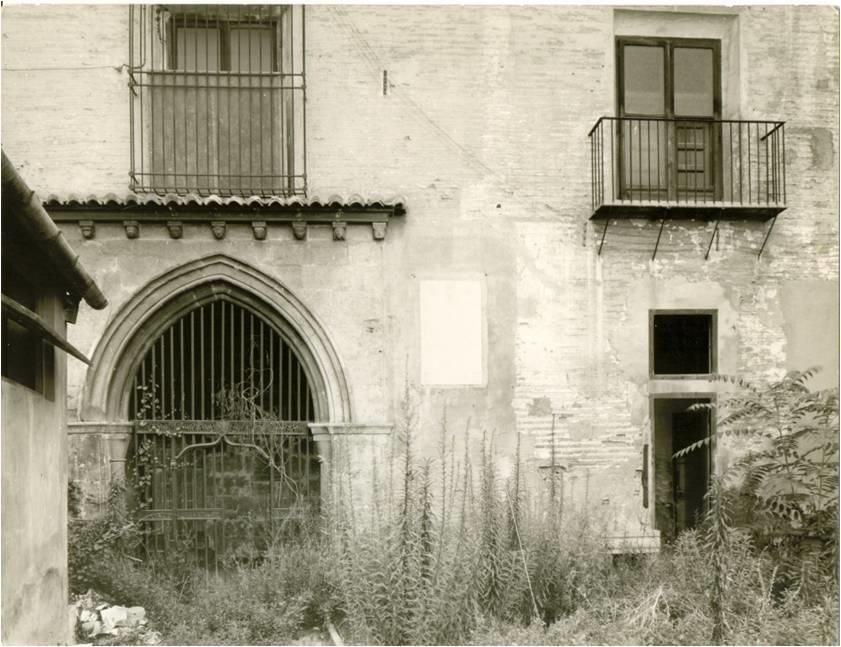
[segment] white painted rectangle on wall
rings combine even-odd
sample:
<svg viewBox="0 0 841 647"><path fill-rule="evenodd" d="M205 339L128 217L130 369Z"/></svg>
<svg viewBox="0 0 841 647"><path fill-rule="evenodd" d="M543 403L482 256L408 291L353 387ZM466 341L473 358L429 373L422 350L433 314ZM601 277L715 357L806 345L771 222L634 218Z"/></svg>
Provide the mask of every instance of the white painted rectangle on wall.
<svg viewBox="0 0 841 647"><path fill-rule="evenodd" d="M421 384L429 386L480 386L485 384L484 356L483 352L484 328L483 285L480 279L427 279L420 281L420 314Z"/></svg>

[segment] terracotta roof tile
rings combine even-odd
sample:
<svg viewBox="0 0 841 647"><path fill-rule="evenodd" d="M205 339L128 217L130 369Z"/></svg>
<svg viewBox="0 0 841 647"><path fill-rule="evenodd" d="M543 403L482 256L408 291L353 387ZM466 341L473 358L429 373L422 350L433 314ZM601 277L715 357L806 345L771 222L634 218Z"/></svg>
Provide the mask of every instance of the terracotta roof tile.
<svg viewBox="0 0 841 647"><path fill-rule="evenodd" d="M139 195L131 193L121 196L111 193L102 196L90 195L83 197L77 194L60 195L50 194L44 202L45 207L60 207L91 208L114 207L121 208L139 206L149 207L154 205L167 207L178 206L212 207L271 208L363 208L405 208L406 200L403 196L372 196L364 197L357 194L352 194L346 197L334 194L324 199L318 196L264 197L254 196L248 197L232 196L224 197L214 194L205 196L194 194L178 195L174 194L158 195L153 194Z"/></svg>

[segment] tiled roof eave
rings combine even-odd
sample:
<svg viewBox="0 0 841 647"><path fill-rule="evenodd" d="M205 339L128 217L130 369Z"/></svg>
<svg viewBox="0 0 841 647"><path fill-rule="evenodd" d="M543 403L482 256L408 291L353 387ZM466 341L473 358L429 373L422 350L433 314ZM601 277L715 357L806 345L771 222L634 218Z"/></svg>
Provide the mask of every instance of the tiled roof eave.
<svg viewBox="0 0 841 647"><path fill-rule="evenodd" d="M333 195L326 198L294 196L290 197L224 197L216 195L202 196L196 194L182 195L143 195L129 194L125 196L108 194L104 196L85 196L71 195L62 197L51 194L44 202L44 206L53 213L62 211L117 212L123 217L144 213L155 214L194 213L207 215L208 211L220 214L227 212L234 213L250 212L264 214L293 214L298 211L310 214L342 211L352 213L379 212L398 217L405 213L405 199L401 196L386 198L378 196L363 197L355 194L346 197Z"/></svg>

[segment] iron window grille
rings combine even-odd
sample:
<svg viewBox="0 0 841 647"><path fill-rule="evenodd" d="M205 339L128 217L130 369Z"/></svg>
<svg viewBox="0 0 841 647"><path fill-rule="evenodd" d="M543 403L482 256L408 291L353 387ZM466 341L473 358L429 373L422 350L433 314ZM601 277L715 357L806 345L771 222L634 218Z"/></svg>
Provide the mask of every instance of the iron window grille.
<svg viewBox="0 0 841 647"><path fill-rule="evenodd" d="M134 422L134 450L128 465L143 507L139 523L146 555L160 556L175 546L190 546L195 564L216 572L234 557L258 558L282 532L318 511L320 491L320 461L308 424L316 416L308 373L296 350L278 330L247 307L222 297L189 310L150 341L136 366L128 399L129 415Z"/></svg>
<svg viewBox="0 0 841 647"><path fill-rule="evenodd" d="M129 70L131 139L130 188L137 193L261 196L301 195L306 193L305 44L305 8L301 5L130 5Z"/></svg>

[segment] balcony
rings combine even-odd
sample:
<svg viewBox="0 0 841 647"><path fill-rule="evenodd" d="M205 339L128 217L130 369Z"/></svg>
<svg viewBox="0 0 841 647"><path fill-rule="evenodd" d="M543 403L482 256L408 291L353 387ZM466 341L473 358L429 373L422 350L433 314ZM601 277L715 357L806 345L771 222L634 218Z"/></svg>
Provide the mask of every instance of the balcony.
<svg viewBox="0 0 841 647"><path fill-rule="evenodd" d="M774 217L786 208L784 122L698 119L601 117L589 133L591 160L592 219L629 218L728 220L751 220L764 221Z"/></svg>
<svg viewBox="0 0 841 647"><path fill-rule="evenodd" d="M131 145L130 189L138 194L285 197L306 194L304 19L304 6L258 5L133 5L129 6L129 70Z"/></svg>

